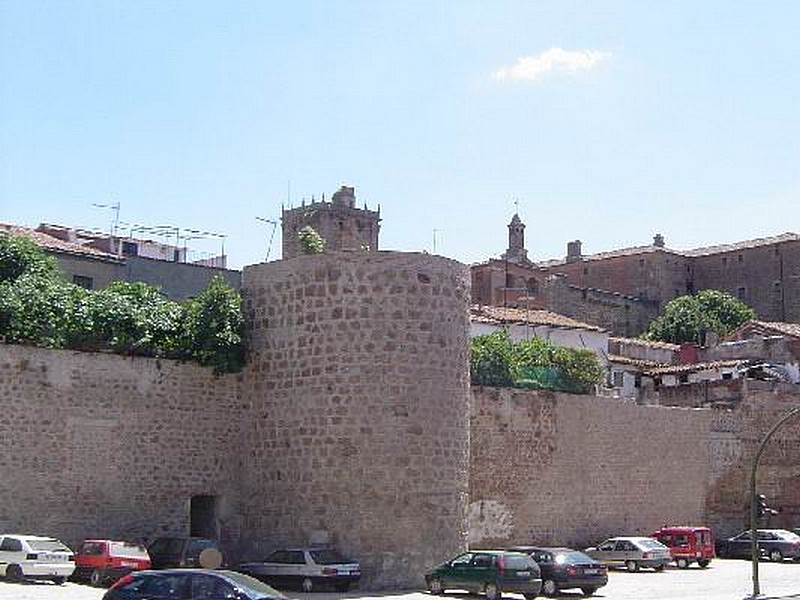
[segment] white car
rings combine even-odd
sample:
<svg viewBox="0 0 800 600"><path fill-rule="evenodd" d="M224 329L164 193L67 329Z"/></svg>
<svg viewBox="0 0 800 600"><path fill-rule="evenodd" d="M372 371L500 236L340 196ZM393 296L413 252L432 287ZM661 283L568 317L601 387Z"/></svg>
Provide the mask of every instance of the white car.
<svg viewBox="0 0 800 600"><path fill-rule="evenodd" d="M9 580L18 581L26 577L49 579L61 585L73 572L75 568L73 553L64 543L54 538L38 536L10 534L1 534L0 539L0 572Z"/></svg>
<svg viewBox="0 0 800 600"><path fill-rule="evenodd" d="M610 567L623 567L632 572L638 571L640 567L649 567L661 572L672 559L669 548L649 537L615 537L604 541L596 547L585 549L584 553Z"/></svg>
<svg viewBox="0 0 800 600"><path fill-rule="evenodd" d="M360 579L361 571L359 563L353 560L344 558L336 551L327 547L312 547L277 550L261 561L240 564L237 570L277 587L298 587L305 592L310 592L320 586L330 586L339 591L346 591L351 585Z"/></svg>

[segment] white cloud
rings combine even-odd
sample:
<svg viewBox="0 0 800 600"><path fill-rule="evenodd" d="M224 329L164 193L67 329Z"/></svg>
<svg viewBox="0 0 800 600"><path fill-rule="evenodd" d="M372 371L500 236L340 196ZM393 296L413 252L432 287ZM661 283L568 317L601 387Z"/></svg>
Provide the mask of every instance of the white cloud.
<svg viewBox="0 0 800 600"><path fill-rule="evenodd" d="M537 55L521 57L511 66L501 68L493 74L493 79L501 81L512 80L522 80L534 82L540 79L547 73L557 71L574 73L574 72L590 70L602 62L613 57L611 52L585 49L568 51L557 47L553 47Z"/></svg>

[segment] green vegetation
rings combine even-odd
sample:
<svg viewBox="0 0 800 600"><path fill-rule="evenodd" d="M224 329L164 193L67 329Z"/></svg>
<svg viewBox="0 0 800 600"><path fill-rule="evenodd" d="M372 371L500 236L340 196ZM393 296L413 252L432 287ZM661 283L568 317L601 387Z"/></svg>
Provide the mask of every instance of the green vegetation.
<svg viewBox="0 0 800 600"><path fill-rule="evenodd" d="M191 360L213 367L216 373L240 371L244 364L243 337L243 320L238 293L227 285L221 277L215 277L197 298L181 303L170 300L154 287L143 283L116 282L101 290L89 291L60 279L55 262L26 237L0 234L0 335L6 342L93 351L108 350L123 354Z"/></svg>
<svg viewBox="0 0 800 600"><path fill-rule="evenodd" d="M578 393L590 393L596 385L603 381L604 372L594 353L585 349L575 349L557 346L548 341L537 338L515 342L510 339L506 331L502 330L473 338L471 348L471 382L477 385L515 387L533 389L545 389Z"/></svg>
<svg viewBox="0 0 800 600"><path fill-rule="evenodd" d="M298 231L298 238L301 249L304 254L323 254L325 243L324 239L320 236L316 230L309 226L306 226Z"/></svg>
<svg viewBox="0 0 800 600"><path fill-rule="evenodd" d="M754 311L745 304L727 293L711 289L701 291L695 295L680 296L667 303L662 314L651 322L644 336L648 340L664 341L678 344L687 342L701 344L705 343L705 332L712 331L723 337L756 316Z"/></svg>

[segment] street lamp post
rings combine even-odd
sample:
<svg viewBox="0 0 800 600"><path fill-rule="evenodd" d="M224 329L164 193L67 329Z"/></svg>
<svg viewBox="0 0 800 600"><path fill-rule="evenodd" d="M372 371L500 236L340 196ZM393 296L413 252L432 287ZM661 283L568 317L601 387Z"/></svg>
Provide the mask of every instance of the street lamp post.
<svg viewBox="0 0 800 600"><path fill-rule="evenodd" d="M796 415L800 414L800 406L791 410L773 425L762 441L756 453L753 463L750 478L750 518L751 548L753 593L750 598L754 600L761 597L759 578L759 557L757 533L757 506L756 483L757 471L761 457L770 439L783 424Z"/></svg>

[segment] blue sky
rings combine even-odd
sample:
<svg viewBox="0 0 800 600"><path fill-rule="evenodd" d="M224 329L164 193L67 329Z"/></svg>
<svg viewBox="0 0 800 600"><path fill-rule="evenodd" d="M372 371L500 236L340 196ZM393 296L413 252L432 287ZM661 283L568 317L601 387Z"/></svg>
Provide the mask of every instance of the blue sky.
<svg viewBox="0 0 800 600"><path fill-rule="evenodd" d="M291 182L291 203L333 193L341 184L355 185L358 200L382 207L382 249L432 250L433 230L437 229L437 252L468 263L502 253L517 199L532 259L563 256L567 240L583 239L585 253L648 243L656 232L664 233L669 247L684 248L799 230L800 204L800 44L797 40L800 2L525 2L413 1L228 2L0 0L0 221L36 226L41 221L108 229L111 212L91 205L120 202L122 222L224 232L233 267L263 260L269 231L255 216L278 219ZM271 257L280 253L277 234Z"/></svg>

